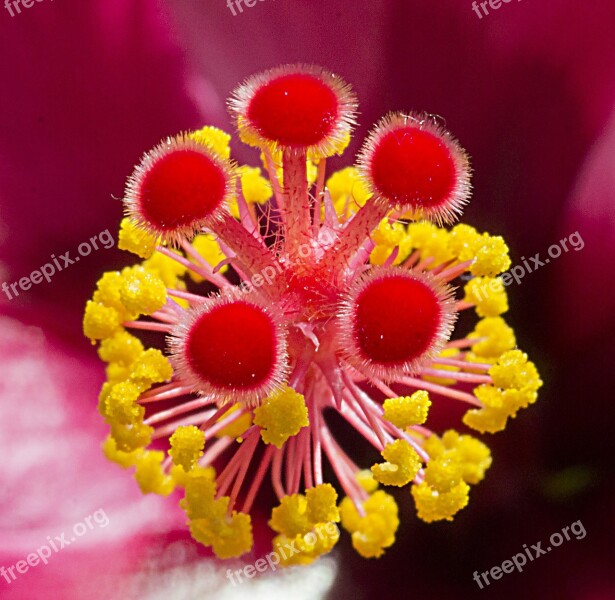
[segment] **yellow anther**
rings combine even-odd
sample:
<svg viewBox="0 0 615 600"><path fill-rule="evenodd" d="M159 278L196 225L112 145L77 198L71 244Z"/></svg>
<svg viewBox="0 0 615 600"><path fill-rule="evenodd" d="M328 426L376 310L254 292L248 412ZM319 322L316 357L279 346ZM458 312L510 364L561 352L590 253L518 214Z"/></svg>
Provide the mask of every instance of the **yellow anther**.
<svg viewBox="0 0 615 600"><path fill-rule="evenodd" d="M279 506L273 508L271 517L269 524L272 529L293 539L296 535L307 533L311 528L311 524L307 514L308 505L306 497L301 494L295 494L282 497Z"/></svg>
<svg viewBox="0 0 615 600"><path fill-rule="evenodd" d="M360 207L364 205L371 196L369 190L360 176L357 167L348 167L332 174L330 178L326 181L326 186L329 191L336 213L345 220L357 212Z"/></svg>
<svg viewBox="0 0 615 600"><path fill-rule="evenodd" d="M118 450L125 452L131 452L140 448L146 448L151 442L154 429L139 422L130 424L124 424L117 422L111 422L111 435L115 441Z"/></svg>
<svg viewBox="0 0 615 600"><path fill-rule="evenodd" d="M386 399L383 404L384 412L384 418L397 427L404 429L410 426L423 424L427 419L430 403L428 392L421 390L415 392L410 396Z"/></svg>
<svg viewBox="0 0 615 600"><path fill-rule="evenodd" d="M121 382L112 386L105 398L105 414L109 419L126 425L136 423L142 421L145 411L144 407L136 403L141 393L141 388L131 382Z"/></svg>
<svg viewBox="0 0 615 600"><path fill-rule="evenodd" d="M131 365L131 381L140 386L143 391L155 383L161 383L170 380L173 374L173 370L169 360L160 350L151 348L142 353Z"/></svg>
<svg viewBox="0 0 615 600"><path fill-rule="evenodd" d="M130 312L147 315L150 315L164 306L167 296L166 288L163 281L153 273L140 266L125 269L122 273L123 277L123 282L120 292L120 296L122 303L126 308Z"/></svg>
<svg viewBox="0 0 615 600"><path fill-rule="evenodd" d="M215 472L211 469L204 469L197 467L182 482L185 489L185 497L180 502L180 506L187 514L190 520L205 518L217 511L224 515L226 510L215 504L216 489Z"/></svg>
<svg viewBox="0 0 615 600"><path fill-rule="evenodd" d="M469 485L462 481L446 493L440 493L426 482L412 486L411 492L415 502L419 518L427 522L431 522L441 520L451 520L456 513L467 505L469 497Z"/></svg>
<svg viewBox="0 0 615 600"><path fill-rule="evenodd" d="M462 478L462 467L460 462L454 457L449 457L445 455L444 457L431 459L428 463L425 470L425 482L431 487L440 493L447 493L461 482Z"/></svg>
<svg viewBox="0 0 615 600"><path fill-rule="evenodd" d="M154 251L157 243L157 238L149 232L142 229L130 218L124 218L121 222L120 227L118 245L119 249L130 252L144 259L148 259Z"/></svg>
<svg viewBox="0 0 615 600"><path fill-rule="evenodd" d="M103 340L99 347L98 354L103 361L110 363L114 363L120 366L128 366L138 358L143 351L143 345L139 339L124 330L120 330L111 337Z"/></svg>
<svg viewBox="0 0 615 600"><path fill-rule="evenodd" d="M191 470L187 472L182 466L173 465L170 470L170 474L177 487L181 488L185 488L189 480L200 477L206 477L213 481L215 481L216 474L215 469L211 466L204 467L196 466Z"/></svg>
<svg viewBox="0 0 615 600"><path fill-rule="evenodd" d="M443 435L442 440L445 446L454 452L455 458L459 461L462 471L462 477L465 482L469 484L477 484L483 479L486 471L491 465L492 461L491 453L488 447L482 442L470 435L460 435L453 430L449 430Z"/></svg>
<svg viewBox="0 0 615 600"><path fill-rule="evenodd" d="M230 144L231 136L222 130L211 126L206 126L201 129L190 133L189 137L198 143L206 146L221 158L226 159L230 158Z"/></svg>
<svg viewBox="0 0 615 600"><path fill-rule="evenodd" d="M120 316L114 308L92 301L87 301L83 322L83 330L86 337L93 341L105 339L114 335L121 327L121 321Z"/></svg>
<svg viewBox="0 0 615 600"><path fill-rule="evenodd" d="M407 231L411 247L420 250L421 259L434 258L431 267L449 261L455 257L449 246L449 239L450 235L448 231L438 227L432 223L425 221L419 221L408 225Z"/></svg>
<svg viewBox="0 0 615 600"><path fill-rule="evenodd" d="M207 546L211 546L216 556L222 559L238 557L251 550L253 543L252 525L250 515L233 511L231 516L227 516L228 497L224 497L216 502L220 509L207 517L190 521L190 530L194 539Z"/></svg>
<svg viewBox="0 0 615 600"><path fill-rule="evenodd" d="M508 309L508 302L507 295L500 277L495 278L485 277L475 277L466 284L465 289L465 300L476 305L476 311L479 316L484 317L495 317L507 311Z"/></svg>
<svg viewBox="0 0 615 600"><path fill-rule="evenodd" d="M359 484L366 492L371 493L378 489L379 484L374 478L372 472L368 468L363 470L359 471L355 474L355 478Z"/></svg>
<svg viewBox="0 0 615 600"><path fill-rule="evenodd" d="M117 271L115 272L106 272L97 283L97 288L93 296L93 301L116 310L119 316L121 321L131 320L139 316L134 313L130 313L122 303L120 292L124 281L123 275Z"/></svg>
<svg viewBox="0 0 615 600"><path fill-rule="evenodd" d="M458 259L461 262L472 260L476 257L477 250L480 243L480 236L474 227L463 224L457 224L450 232L448 244L451 251Z"/></svg>
<svg viewBox="0 0 615 600"><path fill-rule="evenodd" d="M195 467L198 460L203 454L203 450L205 443L205 433L192 424L188 426L179 426L170 438L169 442L171 447L168 453L172 458L174 465L180 466L186 471L190 471Z"/></svg>
<svg viewBox="0 0 615 600"><path fill-rule="evenodd" d="M297 434L301 428L309 425L308 413L303 395L298 393L289 386L284 389L275 392L266 399L261 406L254 409L254 423L260 427L263 441L268 444L272 443L280 449L288 438Z"/></svg>
<svg viewBox="0 0 615 600"><path fill-rule="evenodd" d="M329 483L325 483L306 490L307 512L307 517L313 524L329 522L339 522L340 518L338 509L336 504L338 495L335 489Z"/></svg>
<svg viewBox="0 0 615 600"><path fill-rule="evenodd" d="M174 483L171 477L165 474L161 464L164 459L164 453L160 451L145 451L138 455L136 463L135 478L140 488L143 493L153 493L165 496L169 495L174 489Z"/></svg>
<svg viewBox="0 0 615 600"><path fill-rule="evenodd" d="M261 169L257 167L242 166L237 169L240 179L243 196L247 203L265 204L271 198L273 193L270 182L261 175Z"/></svg>
<svg viewBox="0 0 615 600"><path fill-rule="evenodd" d="M476 325L474 331L467 337L474 338L486 338L472 345L472 351L476 356L488 358L498 357L503 353L515 347L516 341L514 332L501 317L491 317L480 320Z"/></svg>
<svg viewBox="0 0 615 600"><path fill-rule="evenodd" d="M414 478L421 467L421 460L417 453L407 441L403 440L397 440L386 445L381 454L386 462L373 465L371 469L375 479L379 482L385 485L403 486L410 482Z"/></svg>
<svg viewBox="0 0 615 600"><path fill-rule="evenodd" d="M365 558L380 557L383 553L385 548L389 547L395 542L395 534L399 525L398 510L394 498L379 489L363 503L363 508L366 514L364 517L360 516L353 502L347 497L343 499L340 508L342 526L352 534L352 545Z"/></svg>
<svg viewBox="0 0 615 600"><path fill-rule="evenodd" d="M293 539L283 534L276 536L273 540L272 547L277 553L280 559L280 564L285 567L299 565L304 565L311 564L317 558L330 552L333 548L339 539L339 530L337 526L333 522L319 523L314 526L312 530L304 534L298 534Z"/></svg>
<svg viewBox="0 0 615 600"><path fill-rule="evenodd" d="M111 436L108 436L103 443L103 453L107 459L118 464L124 468L128 468L136 464L139 454L141 451L140 449L130 452L124 452L118 449L116 442Z"/></svg>
<svg viewBox="0 0 615 600"><path fill-rule="evenodd" d="M475 260L469 269L472 274L476 276L486 276L493 277L505 271L510 267L511 263L509 256L509 250L503 238L499 236L491 236L485 233L479 239L476 250Z"/></svg>
<svg viewBox="0 0 615 600"><path fill-rule="evenodd" d="M511 350L501 355L498 361L489 371L495 385L504 389L508 388L537 390L542 384L535 366L528 358L526 354L519 350Z"/></svg>

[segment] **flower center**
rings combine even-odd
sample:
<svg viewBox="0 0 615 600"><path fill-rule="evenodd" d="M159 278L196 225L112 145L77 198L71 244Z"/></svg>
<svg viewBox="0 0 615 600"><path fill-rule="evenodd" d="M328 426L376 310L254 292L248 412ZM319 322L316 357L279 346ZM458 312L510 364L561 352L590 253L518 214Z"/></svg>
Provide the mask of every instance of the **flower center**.
<svg viewBox="0 0 615 600"><path fill-rule="evenodd" d="M338 100L333 90L318 78L308 74L296 73L279 77L264 85L255 92L248 109L248 118L252 124L265 138L290 147L303 147L316 144L333 131L338 115Z"/></svg>
<svg viewBox="0 0 615 600"><path fill-rule="evenodd" d="M185 149L172 152L157 159L145 175L141 186L139 198L140 209L145 219L160 230L167 231L184 226L188 226L211 215L221 204L225 198L226 178L222 169L206 153L190 149Z"/></svg>
<svg viewBox="0 0 615 600"><path fill-rule="evenodd" d="M436 338L441 321L440 303L434 291L423 282L406 276L390 276L373 282L361 292L357 299L354 326L356 339L360 349L368 359L381 364L393 366L417 359L428 350Z"/></svg>
<svg viewBox="0 0 615 600"><path fill-rule="evenodd" d="M379 141L371 159L370 175L376 189L389 200L401 205L411 203L426 208L438 206L448 200L453 189L455 181L455 165L450 151L440 139L431 133L414 127L400 127L388 133Z"/></svg>
<svg viewBox="0 0 615 600"><path fill-rule="evenodd" d="M270 377L275 367L277 345L275 327L269 316L260 308L245 302L239 301L216 307L200 316L189 332L186 347L186 353L189 364L195 373L209 384L235 390L239 388L248 389L258 386Z"/></svg>

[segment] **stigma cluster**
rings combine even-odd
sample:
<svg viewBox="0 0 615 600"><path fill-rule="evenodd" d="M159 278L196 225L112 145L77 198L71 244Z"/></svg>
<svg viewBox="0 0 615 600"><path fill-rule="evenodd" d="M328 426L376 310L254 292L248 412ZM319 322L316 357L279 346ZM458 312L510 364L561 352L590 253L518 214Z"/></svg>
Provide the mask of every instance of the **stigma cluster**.
<svg viewBox="0 0 615 600"><path fill-rule="evenodd" d="M395 488L408 488L419 517L427 522L452 519L468 502L471 487L482 480L491 463L490 451L470 431L494 433L535 400L542 381L502 315L509 309L506 292L498 275L511 266L504 240L456 222L470 196L469 159L454 137L432 116L413 113L387 114L369 133L354 165L328 175L326 158L344 153L354 128L357 103L351 88L337 76L314 66L291 65L258 74L240 85L228 103L242 141L260 150L261 167L239 165L231 159L230 135L212 126L168 138L144 155L127 182L118 247L140 257L135 265L104 274L85 310L84 331L108 367L97 408L111 429L103 448L107 458L132 471L143 493L178 494L193 537L222 558L238 557L253 550L251 510L268 480L280 502L271 510L272 545L298 549L285 558L286 565L307 564L332 550L340 537L338 524L349 533L354 549L365 558L379 558L394 542L399 522ZM429 409L446 397L466 406L460 429L432 430ZM358 465L349 450L360 440L373 448L373 464ZM472 330L456 332L457 317L465 310L477 316ZM337 419L349 425L347 436L339 437L331 423Z"/></svg>

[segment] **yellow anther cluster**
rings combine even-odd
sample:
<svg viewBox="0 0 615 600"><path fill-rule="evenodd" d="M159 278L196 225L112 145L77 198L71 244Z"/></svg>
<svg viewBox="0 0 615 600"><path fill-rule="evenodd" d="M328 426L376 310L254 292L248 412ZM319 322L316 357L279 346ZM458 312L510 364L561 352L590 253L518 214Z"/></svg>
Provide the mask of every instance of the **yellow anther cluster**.
<svg viewBox="0 0 615 600"><path fill-rule="evenodd" d="M431 522L439 520L451 520L456 513L467 505L469 498L469 486L463 481L451 489L447 492L439 492L425 481L418 485L413 485L411 491L417 510L418 517L427 522Z"/></svg>
<svg viewBox="0 0 615 600"><path fill-rule="evenodd" d="M485 338L474 344L471 348L478 361L482 359L496 359L505 352L514 348L516 344L516 340L514 332L501 317L489 317L481 320L477 323L473 332L469 334L468 338Z"/></svg>
<svg viewBox="0 0 615 600"><path fill-rule="evenodd" d="M248 204L252 203L263 204L267 202L272 196L273 192L270 182L261 175L261 169L257 167L242 166L237 169L240 180L242 192L245 199Z"/></svg>
<svg viewBox="0 0 615 600"><path fill-rule="evenodd" d="M127 271L125 268L121 273L117 271L105 273L97 283L97 288L93 296L93 301L116 310L122 321L126 320L130 320L137 317L137 315L128 311L122 302L121 297L121 291L124 280L124 275Z"/></svg>
<svg viewBox="0 0 615 600"><path fill-rule="evenodd" d="M153 432L153 428L145 425L141 422L127 424L123 424L116 421L110 423L111 427L111 436L115 443L118 450L122 452L131 452L148 446L151 442Z"/></svg>
<svg viewBox="0 0 615 600"><path fill-rule="evenodd" d="M191 471L196 465L199 458L203 455L203 451L205 444L205 433L192 424L188 426L179 426L172 435L169 440L171 446L168 452L175 466L180 466L186 471Z"/></svg>
<svg viewBox="0 0 615 600"><path fill-rule="evenodd" d="M398 222L390 222L388 218L384 218L380 223L377 229L371 234L372 239L376 245L370 256L370 261L372 264L381 265L385 263L395 248L399 248L397 255L392 263L398 265L407 258L410 252L410 239L408 236L404 225Z"/></svg>
<svg viewBox="0 0 615 600"><path fill-rule="evenodd" d="M279 448L292 436L296 435L301 428L309 426L308 412L303 395L298 393L290 387L275 392L264 400L263 404L254 410L254 423L261 428L261 437L266 444L273 444Z"/></svg>
<svg viewBox="0 0 615 600"><path fill-rule="evenodd" d="M472 274L476 276L486 276L493 277L505 271L510 267L511 263L509 256L509 250L504 240L501 236L493 236L486 233L479 237L475 250L475 259L469 269Z"/></svg>
<svg viewBox="0 0 615 600"><path fill-rule="evenodd" d="M433 224L427 221L419 221L408 225L407 232L409 239L409 244L413 250L415 249L420 251L420 256L422 260L432 257L434 259L430 266L436 266L440 264L451 260L455 258L455 253L449 248L449 241L450 235L448 231Z"/></svg>
<svg viewBox="0 0 615 600"><path fill-rule="evenodd" d="M191 471L185 471L183 467L174 465L170 469L170 474L177 487L185 489L189 482L193 479L204 478L212 480L210 481L215 481L216 473L213 466L201 467L197 465Z"/></svg>
<svg viewBox="0 0 615 600"><path fill-rule="evenodd" d="M221 158L226 159L230 158L230 144L231 136L222 130L211 126L206 126L201 129L190 133L189 137L198 143L206 146Z"/></svg>
<svg viewBox="0 0 615 600"><path fill-rule="evenodd" d="M106 338L102 341L98 350L98 354L101 359L108 363L114 363L123 366L127 366L134 362L143 352L143 345L139 339L124 330L120 330L111 337Z"/></svg>
<svg viewBox="0 0 615 600"><path fill-rule="evenodd" d="M509 417L514 418L519 410L532 404L537 398L537 391L542 385L538 372L534 364L527 359L527 355L519 350L511 350L501 355L496 363L489 371L494 385L484 384L474 389L474 395L483 403L483 408L470 410L464 416L463 420L465 424L481 432L488 432L492 433L504 429Z"/></svg>
<svg viewBox="0 0 615 600"><path fill-rule="evenodd" d="M504 389L529 389L538 390L542 383L535 365L529 360L526 354L519 350L512 350L501 355L498 361L489 371L494 385Z"/></svg>
<svg viewBox="0 0 615 600"><path fill-rule="evenodd" d="M215 476L210 469L198 469L193 476L185 478L185 498L180 502L180 506L185 510L190 520L190 530L193 538L203 544L212 548L217 557L225 559L240 556L252 549L253 541L251 520L249 515L235 511L229 512L229 497L225 496L216 499L216 489Z"/></svg>
<svg viewBox="0 0 615 600"><path fill-rule="evenodd" d="M450 230L448 246L452 253L457 257L460 262L464 262L474 259L476 255L476 250L480 236L474 227L464 224L458 224Z"/></svg>
<svg viewBox="0 0 615 600"><path fill-rule="evenodd" d="M122 320L118 311L113 308L91 300L87 302L83 322L83 330L85 335L93 341L107 338L112 336L120 330Z"/></svg>
<svg viewBox="0 0 615 600"><path fill-rule="evenodd" d="M162 383L172 378L173 370L169 360L160 350L151 348L143 352L139 356L130 366L130 380L138 384L143 392L155 383Z"/></svg>
<svg viewBox="0 0 615 600"><path fill-rule="evenodd" d="M105 389L105 393L101 392L101 403L99 407L101 411L108 421L126 425L141 422L143 418L145 410L137 401L141 393L140 387L134 383L129 381L123 381L110 386Z"/></svg>
<svg viewBox="0 0 615 600"><path fill-rule="evenodd" d="M439 520L452 520L453 516L468 504L469 484L476 484L482 480L492 461L490 451L486 445L469 435L461 435L450 429L441 438L434 434L425 440L424 447L431 457L425 469L425 478L422 483L413 486L412 491L419 517L428 522Z"/></svg>
<svg viewBox="0 0 615 600"><path fill-rule="evenodd" d="M423 390L419 390L410 396L402 396L399 398L387 398L382 405L384 409L384 418L397 427L404 429L413 425L421 425L427 421L427 416L431 402L429 399L429 394Z"/></svg>
<svg viewBox="0 0 615 600"><path fill-rule="evenodd" d="M135 474L135 478L140 488L143 493L153 493L165 496L169 495L174 489L174 483L172 478L163 471L162 462L165 457L164 453L160 451L141 451L137 456Z"/></svg>
<svg viewBox="0 0 615 600"><path fill-rule="evenodd" d="M337 491L329 484L321 484L307 490L305 495L297 494L283 497L279 505L272 510L272 514L269 524L279 535L274 538L272 547L281 549L293 545L299 551L288 556L280 551L281 565L286 566L311 563L320 556L331 551L339 539L339 531L335 523L339 522L340 516L337 506Z"/></svg>
<svg viewBox="0 0 615 600"><path fill-rule="evenodd" d="M224 437L239 438L252 424L252 413L248 411L233 421L228 425L215 434L215 437L220 438ZM235 404L218 420L220 421L225 419L230 415L241 408L239 405Z"/></svg>
<svg viewBox="0 0 615 600"><path fill-rule="evenodd" d="M374 464L371 468L374 478L380 483L384 485L403 486L409 483L416 475L421 467L421 460L418 454L406 440L400 439L390 443L385 446L381 453L386 462Z"/></svg>
<svg viewBox="0 0 615 600"><path fill-rule="evenodd" d="M141 266L128 267L122 272L123 278L122 286L120 289L120 298L123 305L129 312L146 315L149 315L160 309L165 304L167 296L166 288L164 282L152 272L147 270Z"/></svg>
<svg viewBox="0 0 615 600"><path fill-rule="evenodd" d="M362 504L366 516L361 516L353 502L347 497L343 499L340 505L340 512L342 525L352 536L352 544L356 551L365 558L378 558L384 553L384 549L389 547L395 542L395 534L399 525L398 508L394 498L381 490L377 490Z"/></svg>
<svg viewBox="0 0 615 600"><path fill-rule="evenodd" d="M360 176L357 167L348 167L332 174L325 184L328 189L336 212L341 219L345 220L355 214L361 206L363 206L371 196L369 190Z"/></svg>
<svg viewBox="0 0 615 600"><path fill-rule="evenodd" d="M508 310L508 301L506 292L501 278L481 277L475 277L465 285L465 301L475 304L477 314L482 317L496 317Z"/></svg>
<svg viewBox="0 0 615 600"><path fill-rule="evenodd" d="M151 257L157 244L157 238L149 232L141 228L131 219L127 217L122 220L120 225L118 245L119 249L130 252L146 260Z"/></svg>
<svg viewBox="0 0 615 600"><path fill-rule="evenodd" d="M222 251L215 237L211 234L199 234L192 239L192 244L195 249L207 264L214 268L222 262L226 257ZM188 271L190 276L197 283L203 281L203 277L192 271ZM223 265L218 272L225 273L228 269L228 265ZM189 257L192 262L197 262L191 257Z"/></svg>

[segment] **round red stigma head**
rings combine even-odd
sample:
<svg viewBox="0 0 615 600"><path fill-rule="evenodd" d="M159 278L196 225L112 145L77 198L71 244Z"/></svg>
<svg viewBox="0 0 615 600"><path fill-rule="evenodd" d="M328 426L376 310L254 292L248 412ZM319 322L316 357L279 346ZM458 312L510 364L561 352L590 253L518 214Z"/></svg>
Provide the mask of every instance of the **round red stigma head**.
<svg viewBox="0 0 615 600"><path fill-rule="evenodd" d="M352 128L357 104L356 99L349 86L337 76L319 67L302 65L286 65L253 76L236 89L229 102L230 109L237 119L238 126L242 139L249 144L260 147L267 144L288 149L307 150L324 157L334 153L346 142Z"/></svg>
<svg viewBox="0 0 615 600"><path fill-rule="evenodd" d="M393 209L404 211L416 211L416 216L430 218L440 222L453 222L457 219L469 197L470 189L470 169L467 155L454 138L430 117L422 115L406 115L397 113L388 115L379 122L368 136L359 155L359 169L374 194L374 201L388 204Z"/></svg>
<svg viewBox="0 0 615 600"><path fill-rule="evenodd" d="M209 227L224 213L227 200L231 197L233 184L231 163L222 159L208 148L184 135L165 140L145 155L128 180L124 201L127 214L144 228L164 241L176 243L185 238L190 238L204 227Z"/></svg>
<svg viewBox="0 0 615 600"><path fill-rule="evenodd" d="M346 360L365 374L388 379L416 372L441 350L451 334L455 318L450 287L438 283L431 275L394 267L373 270L355 284L343 304L341 314L341 347Z"/></svg>
<svg viewBox="0 0 615 600"><path fill-rule="evenodd" d="M186 317L179 323L171 334L170 345L180 381L192 386L196 393L214 397L219 405L232 402L254 405L284 383L288 373L287 343L284 329L273 314L251 294L230 294L214 298L188 311Z"/></svg>

